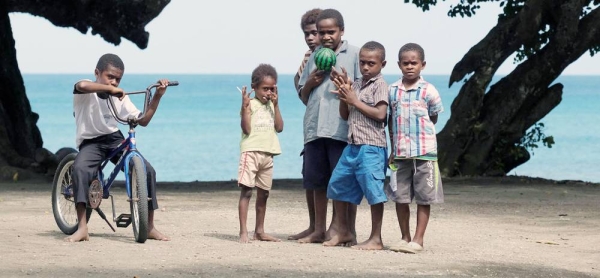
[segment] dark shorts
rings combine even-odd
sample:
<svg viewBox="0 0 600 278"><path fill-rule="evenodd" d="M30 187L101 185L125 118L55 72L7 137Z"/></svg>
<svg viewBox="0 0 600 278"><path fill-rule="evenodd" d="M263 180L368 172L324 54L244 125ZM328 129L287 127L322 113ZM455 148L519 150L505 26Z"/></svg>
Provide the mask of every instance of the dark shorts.
<svg viewBox="0 0 600 278"><path fill-rule="evenodd" d="M346 142L328 138L320 138L305 144L304 148L303 171L303 184L305 189L314 190L326 190L332 173L335 168L342 153L347 144Z"/></svg>

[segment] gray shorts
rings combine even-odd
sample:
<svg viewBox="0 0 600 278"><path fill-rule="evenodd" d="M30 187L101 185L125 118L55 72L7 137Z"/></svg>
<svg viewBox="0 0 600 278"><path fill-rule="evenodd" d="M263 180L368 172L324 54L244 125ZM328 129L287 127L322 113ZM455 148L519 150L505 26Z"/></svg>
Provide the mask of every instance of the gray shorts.
<svg viewBox="0 0 600 278"><path fill-rule="evenodd" d="M396 172L392 171L390 182L385 187L388 197L396 203L409 204L414 198L417 205L426 205L444 203L444 198L441 177L437 161L422 160L416 159L404 159L402 160L396 160L395 164L398 169Z"/></svg>

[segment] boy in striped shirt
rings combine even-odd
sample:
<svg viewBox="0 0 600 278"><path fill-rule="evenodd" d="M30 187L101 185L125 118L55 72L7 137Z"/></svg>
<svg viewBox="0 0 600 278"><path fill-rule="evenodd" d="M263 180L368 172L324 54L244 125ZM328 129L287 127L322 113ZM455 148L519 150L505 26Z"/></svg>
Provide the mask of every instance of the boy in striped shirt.
<svg viewBox="0 0 600 278"><path fill-rule="evenodd" d="M398 64L403 76L400 80L389 86L389 93L390 113L388 123L391 145L391 153L388 161L393 171L390 184L386 189L390 197L396 204L396 210L402 237L400 245L389 249L406 253L415 253L423 250L423 240L430 214L430 204L443 203L444 199L441 179L437 163L437 148L435 124L439 113L443 112L442 102L439 93L433 85L425 81L421 76L421 72L426 66L424 50L419 44L409 43L400 48ZM410 211L409 205L414 198L417 205L417 222L415 234L411 239L409 223Z"/></svg>
<svg viewBox="0 0 600 278"><path fill-rule="evenodd" d="M334 91L340 99L339 112L341 117L348 122L348 144L345 148L332 174L327 191L327 198L335 200L334 207L336 211L334 229L336 230L331 239L323 243L326 246L332 246L353 244L356 240L356 235L350 230L348 208L350 204L358 205L365 196L371 208L372 230L369 239L352 247L357 249L370 250L383 250L381 232L384 204L387 200L384 190L384 186L387 152L387 144L385 134L385 121L387 116L388 100L387 92L388 86L381 73L381 69L386 65L384 46L377 42L371 41L363 45L359 53L359 66L362 78L351 84L350 79L340 76L332 80L338 89Z"/></svg>

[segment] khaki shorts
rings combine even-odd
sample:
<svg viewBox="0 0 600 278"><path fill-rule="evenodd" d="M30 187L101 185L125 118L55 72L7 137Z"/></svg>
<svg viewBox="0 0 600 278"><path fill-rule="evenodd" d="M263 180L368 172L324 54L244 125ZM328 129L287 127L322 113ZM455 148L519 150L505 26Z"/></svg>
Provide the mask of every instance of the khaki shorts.
<svg viewBox="0 0 600 278"><path fill-rule="evenodd" d="M272 188L273 166L273 155L268 153L262 152L251 151L247 152L243 152L240 157L238 173L238 186L243 185L249 187L257 187L268 191Z"/></svg>
<svg viewBox="0 0 600 278"><path fill-rule="evenodd" d="M402 160L396 160L395 164L398 168L397 172L392 171L389 184L385 187L388 197L397 203L408 204L414 199L417 204L422 205L427 205L440 203L444 203L444 198L441 177L437 161L433 161L413 159L406 159Z"/></svg>

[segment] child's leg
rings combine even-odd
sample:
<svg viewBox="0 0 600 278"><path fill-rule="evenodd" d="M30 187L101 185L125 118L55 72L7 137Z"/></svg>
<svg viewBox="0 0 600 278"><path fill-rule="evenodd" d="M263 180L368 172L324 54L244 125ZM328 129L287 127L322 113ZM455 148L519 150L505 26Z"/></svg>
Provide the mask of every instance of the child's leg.
<svg viewBox="0 0 600 278"><path fill-rule="evenodd" d="M301 243L316 243L323 242L324 240L326 229L326 221L328 201L327 197L327 193L326 189L314 189L314 197L315 219L315 227L313 232L307 236L298 240Z"/></svg>
<svg viewBox="0 0 600 278"><path fill-rule="evenodd" d="M396 203L396 210L398 221L402 236L402 240L403 240L407 242L411 242L411 237L409 224L410 216L410 211L409 204L406 204Z"/></svg>
<svg viewBox="0 0 600 278"><path fill-rule="evenodd" d="M423 246L424 236L428 222L430 214L430 205L417 205L417 223L416 228L415 235L412 241L416 242L417 243L422 246Z"/></svg>
<svg viewBox="0 0 600 278"><path fill-rule="evenodd" d="M334 205L337 212L334 220L335 222L333 226L335 230L330 240L323 243L324 246L333 246L342 245L349 242L352 242L355 238L348 228L348 216L347 212L349 203L341 201L335 201Z"/></svg>
<svg viewBox="0 0 600 278"><path fill-rule="evenodd" d="M305 237L309 235L314 232L315 228L315 213L314 194L314 190L310 189L306 189L306 199L309 216L309 227L305 230L295 235L288 236L288 240L297 240Z"/></svg>
<svg viewBox="0 0 600 278"><path fill-rule="evenodd" d="M262 189L257 187L256 213L256 223L254 237L255 240L268 241L275 241L277 242L281 240L264 233L264 221L266 213L266 209L267 201L269 195L269 191Z"/></svg>
<svg viewBox="0 0 600 278"><path fill-rule="evenodd" d="M248 237L247 224L246 226L247 220L247 216L248 212L249 202L252 196L252 188L245 186L240 184L241 190L238 207L239 213L240 230L239 234L240 238L239 243L248 243L249 241Z"/></svg>
<svg viewBox="0 0 600 278"><path fill-rule="evenodd" d="M78 221L78 227L77 231L70 236L66 238L65 237L65 241L71 242L88 241L89 237L87 225L86 208L86 204L81 202L76 204L76 209Z"/></svg>
<svg viewBox="0 0 600 278"><path fill-rule="evenodd" d="M383 215L384 211L384 204L382 203L371 205L371 210L372 230L369 239L362 243L352 247L354 248L364 250L383 250L383 245L381 235L381 231Z"/></svg>
<svg viewBox="0 0 600 278"><path fill-rule="evenodd" d="M158 204L156 194L156 172L152 165L148 161L144 159L147 175L148 190L152 200L148 202L148 209L149 207L148 216L148 239L152 239L164 241L168 241L171 239L166 236L156 229L154 222L154 213L157 208L158 210Z"/></svg>

